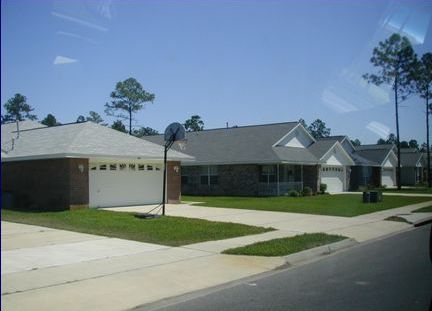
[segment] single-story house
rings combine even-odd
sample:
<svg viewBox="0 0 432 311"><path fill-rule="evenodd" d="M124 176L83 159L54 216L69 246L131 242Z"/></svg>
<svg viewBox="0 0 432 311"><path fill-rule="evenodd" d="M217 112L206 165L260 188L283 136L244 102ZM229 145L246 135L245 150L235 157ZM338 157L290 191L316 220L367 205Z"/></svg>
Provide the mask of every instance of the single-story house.
<svg viewBox="0 0 432 311"><path fill-rule="evenodd" d="M320 183L326 184L327 188L327 192L333 193L347 191L349 187L351 169L349 168L355 164L353 160L336 137L330 137L328 138L320 138L308 147L309 151L311 152L320 160L321 164Z"/></svg>
<svg viewBox="0 0 432 311"><path fill-rule="evenodd" d="M352 183L351 184L351 189L355 190L360 186L364 186L368 185L377 186L393 187L396 186L396 177L397 157L395 153L395 146L391 144L384 144L380 145L366 145L356 146L352 156L357 166L352 167L351 176Z"/></svg>
<svg viewBox="0 0 432 311"><path fill-rule="evenodd" d="M423 156L417 149L411 148L401 149L401 185L406 186L413 186L423 181L423 167L426 166L426 160Z"/></svg>
<svg viewBox="0 0 432 311"><path fill-rule="evenodd" d="M337 140L336 142L316 141L298 121L281 123L214 129L187 133L186 137L187 141L186 152L195 158L194 162L182 163L182 193L197 195L237 195L254 196L283 195L293 189L301 191L305 187L310 187L313 192L318 192L321 181L327 183L330 191L334 192L345 191L347 183L346 178L347 166L354 164ZM144 138L150 141L161 144L163 139L162 135L157 135Z"/></svg>
<svg viewBox="0 0 432 311"><path fill-rule="evenodd" d="M18 205L43 209L54 209L61 210L88 207L104 207L160 203L162 199L163 165L163 148L158 145L91 122L67 124L53 127L45 127L29 121L20 122L20 131L17 133L15 123L1 126L2 142L2 192L10 193ZM180 202L181 187L180 162L194 159L180 152L172 150L168 153L167 176L167 202Z"/></svg>
<svg viewBox="0 0 432 311"><path fill-rule="evenodd" d="M347 179L348 189L351 190L358 190L358 187L372 185L370 186L378 187L382 185L391 186L395 186L396 182L396 172L397 160L395 152L394 145L370 145L354 146L351 142L348 136L340 135L323 138L319 140L332 141L338 141L350 157L354 162L348 169Z"/></svg>

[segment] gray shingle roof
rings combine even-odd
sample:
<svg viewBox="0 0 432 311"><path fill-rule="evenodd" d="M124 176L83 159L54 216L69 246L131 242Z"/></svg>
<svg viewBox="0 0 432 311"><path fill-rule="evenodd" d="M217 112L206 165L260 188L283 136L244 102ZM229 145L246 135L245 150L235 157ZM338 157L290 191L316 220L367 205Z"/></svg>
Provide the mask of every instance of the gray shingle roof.
<svg viewBox="0 0 432 311"><path fill-rule="evenodd" d="M417 163L422 160L423 160L423 156L418 150L411 148L404 148L402 149L401 150L401 165L404 167L416 167Z"/></svg>
<svg viewBox="0 0 432 311"><path fill-rule="evenodd" d="M328 140L341 142L347 137L343 135L333 135L335 136L331 136L320 138L318 139L320 140Z"/></svg>
<svg viewBox="0 0 432 311"><path fill-rule="evenodd" d="M357 152L354 152L350 154L356 165L361 166L372 166L381 165L381 163L377 163L373 161L368 159L361 155Z"/></svg>
<svg viewBox="0 0 432 311"><path fill-rule="evenodd" d="M58 126L33 129L20 131L20 138L15 140L13 148L10 146L4 146L2 141L2 150L8 154L2 160L10 161L31 158L59 158L68 156L87 157L124 158L162 159L163 157L163 148L158 145L91 122L84 122ZM179 152L171 151L168 155L169 159L182 160L191 160L194 158Z"/></svg>
<svg viewBox="0 0 432 311"><path fill-rule="evenodd" d="M9 141L17 136L17 126L16 122L12 122L10 123L2 124L1 127L1 138L2 144L5 142ZM46 125L44 125L36 121L29 120L19 121L19 127L20 131L25 130L46 127Z"/></svg>
<svg viewBox="0 0 432 311"><path fill-rule="evenodd" d="M320 159L335 145L335 143L339 141L336 139L331 139L327 138L328 139L320 139L318 140L307 149L317 158Z"/></svg>
<svg viewBox="0 0 432 311"><path fill-rule="evenodd" d="M392 144L370 144L366 145L355 146L355 152L351 155L355 161L356 165L369 166L381 166L383 162L386 158L390 152L395 146Z"/></svg>
<svg viewBox="0 0 432 311"><path fill-rule="evenodd" d="M363 150L356 150L355 154L356 154L363 158L368 160L369 161L374 165L381 165L390 152L391 149L365 149Z"/></svg>
<svg viewBox="0 0 432 311"><path fill-rule="evenodd" d="M395 148L395 145L391 144L367 144L369 145L364 145L356 146L356 150L390 150Z"/></svg>
<svg viewBox="0 0 432 311"><path fill-rule="evenodd" d="M186 135L187 143L185 152L195 157L196 161L192 165L199 164L203 165L208 164L235 164L258 163L294 163L315 164L319 161L308 149L291 147L272 146L299 124L296 122L282 123L217 129L194 132L188 132ZM162 135L148 136L144 139L160 144L164 143ZM174 145L174 148L179 148Z"/></svg>

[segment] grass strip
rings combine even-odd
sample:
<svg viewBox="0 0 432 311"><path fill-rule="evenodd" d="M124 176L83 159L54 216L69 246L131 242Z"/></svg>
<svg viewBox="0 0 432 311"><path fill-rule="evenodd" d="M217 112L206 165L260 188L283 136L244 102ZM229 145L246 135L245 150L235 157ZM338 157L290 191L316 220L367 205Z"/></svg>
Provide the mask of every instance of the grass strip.
<svg viewBox="0 0 432 311"><path fill-rule="evenodd" d="M256 210L300 213L350 217L404 206L427 201L432 201L432 198L422 197L385 196L382 202L376 203L363 203L361 194L340 194L338 195L320 195L304 197L244 197L210 196L182 196L184 201L204 202L196 204L198 206L217 207Z"/></svg>
<svg viewBox="0 0 432 311"><path fill-rule="evenodd" d="M307 234L298 235L293 237L281 238L252 244L241 247L229 249L222 252L225 254L241 255L260 256L283 256L299 252L305 250L324 245L340 241L346 239L346 237L338 235L331 235L323 233L305 233Z"/></svg>

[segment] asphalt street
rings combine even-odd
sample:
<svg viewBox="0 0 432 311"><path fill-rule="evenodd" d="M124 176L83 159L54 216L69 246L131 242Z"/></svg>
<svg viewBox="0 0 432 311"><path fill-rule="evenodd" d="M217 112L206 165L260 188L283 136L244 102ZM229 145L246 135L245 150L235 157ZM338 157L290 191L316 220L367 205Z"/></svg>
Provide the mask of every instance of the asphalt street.
<svg viewBox="0 0 432 311"><path fill-rule="evenodd" d="M138 310L190 311L197 310L299 310L329 310L333 311L360 310L394 311L399 310L429 310L432 296L432 268L430 256L430 238L431 226L427 225L392 236L388 238L362 244L347 250L301 266L289 268L265 277L258 278L233 286L227 286L217 291L211 290L143 307Z"/></svg>

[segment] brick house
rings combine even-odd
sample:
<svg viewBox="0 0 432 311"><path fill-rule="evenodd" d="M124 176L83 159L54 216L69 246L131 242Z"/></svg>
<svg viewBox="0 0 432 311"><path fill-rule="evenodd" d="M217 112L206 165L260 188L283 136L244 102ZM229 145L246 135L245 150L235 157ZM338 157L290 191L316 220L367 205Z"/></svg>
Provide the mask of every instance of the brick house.
<svg viewBox="0 0 432 311"><path fill-rule="evenodd" d="M327 183L330 192L338 192L347 190L348 182L346 178L349 165L355 164L338 141L329 142L314 139L304 127L298 122L279 123L206 130L195 132L188 132L186 136L187 143L185 152L195 157L195 162L182 163L182 193L197 195L235 195L254 196L283 195L292 189L301 190L305 187L310 187L316 193L319 189L320 183ZM162 144L163 136L157 135L144 138L155 143Z"/></svg>
<svg viewBox="0 0 432 311"><path fill-rule="evenodd" d="M91 207L121 206L160 203L162 199L163 161L163 149L158 145L91 122L77 123L51 127L46 127L36 122L22 121L18 133L15 123L3 125L1 129L2 139L2 192L12 195L16 204L22 207L52 210L60 210ZM177 151L171 150L168 155L167 176L167 202L180 202L181 186L180 165L181 161L193 160L193 158Z"/></svg>
<svg viewBox="0 0 432 311"><path fill-rule="evenodd" d="M401 185L406 186L414 186L418 183L422 182L426 179L424 175L424 167L427 167L427 163L426 161L427 155L424 157L422 153L420 153L417 149L411 148L407 148L405 149L401 149Z"/></svg>
<svg viewBox="0 0 432 311"><path fill-rule="evenodd" d="M377 187L381 186L392 187L396 185L396 174L397 158L395 154L395 146L391 144L375 145L369 145L353 146L348 136L331 136L323 139L325 140L338 141L354 161L354 165L350 166L349 181L349 190L356 191L363 186L368 186Z"/></svg>

